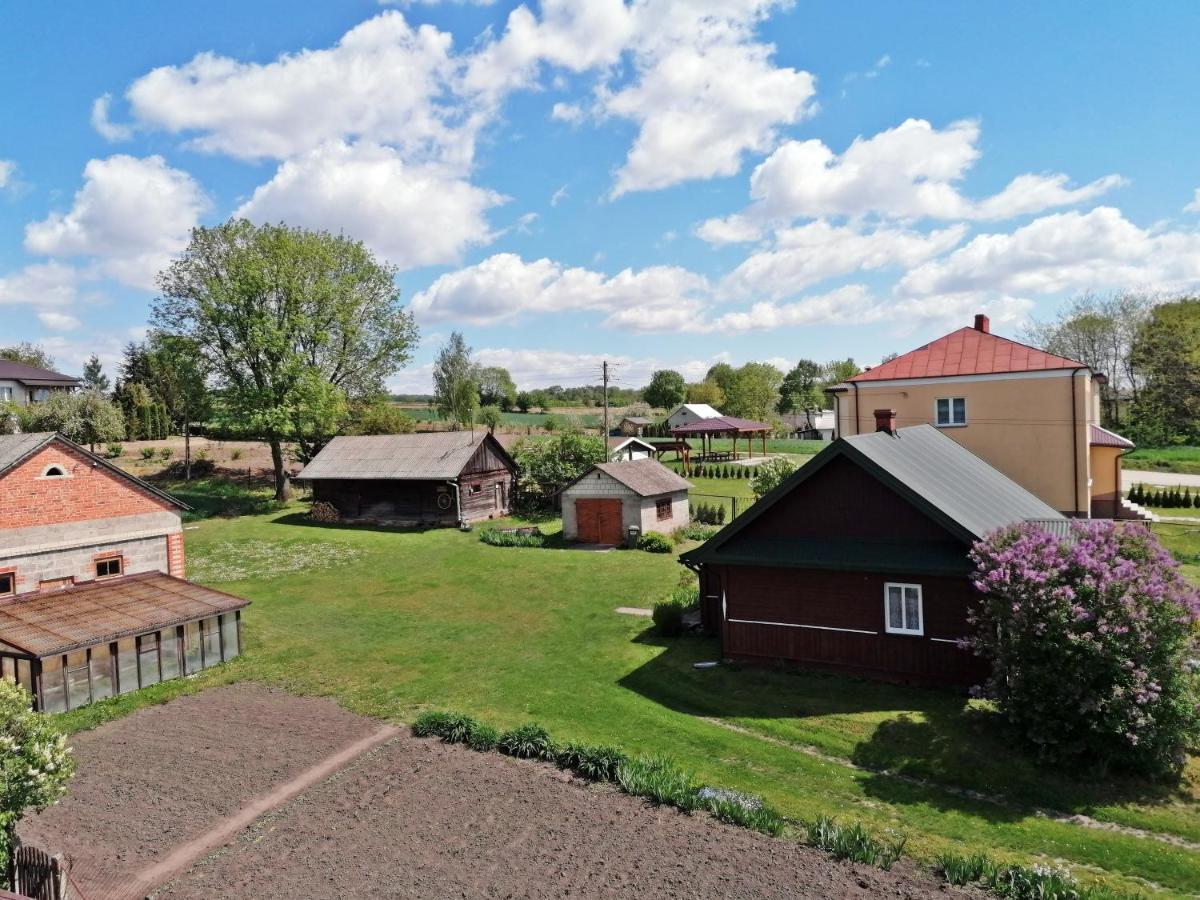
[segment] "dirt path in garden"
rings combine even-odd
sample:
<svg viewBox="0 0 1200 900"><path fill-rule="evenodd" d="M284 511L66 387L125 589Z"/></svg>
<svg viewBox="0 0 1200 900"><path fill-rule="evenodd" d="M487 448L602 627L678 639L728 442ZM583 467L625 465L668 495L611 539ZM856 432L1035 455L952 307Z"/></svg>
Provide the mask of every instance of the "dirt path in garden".
<svg viewBox="0 0 1200 900"><path fill-rule="evenodd" d="M87 900L153 891L156 898L525 896L546 897L734 896L752 898L922 898L956 893L905 861L889 872L835 861L808 847L648 805L608 787L587 786L553 767L382 732L378 722L355 716L328 700L300 698L251 684L214 689L142 711L74 738L81 769L65 801L20 826L25 841L71 856L74 876ZM139 876L172 877L176 880L155 890L138 883ZM181 873L179 867L214 845L218 848Z"/></svg>

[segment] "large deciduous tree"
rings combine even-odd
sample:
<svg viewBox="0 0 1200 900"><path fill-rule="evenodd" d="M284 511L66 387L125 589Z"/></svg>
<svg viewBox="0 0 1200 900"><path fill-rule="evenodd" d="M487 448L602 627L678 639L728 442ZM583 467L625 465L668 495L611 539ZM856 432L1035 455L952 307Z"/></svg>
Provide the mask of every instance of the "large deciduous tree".
<svg viewBox="0 0 1200 900"><path fill-rule="evenodd" d="M433 367L434 400L439 414L450 422L452 428L461 429L472 425L479 406L479 391L476 379L477 371L472 359L472 351L460 332L454 330L439 351Z"/></svg>
<svg viewBox="0 0 1200 900"><path fill-rule="evenodd" d="M1072 298L1054 321L1035 324L1025 334L1027 341L1049 352L1082 362L1106 377L1099 385L1104 424L1116 427L1121 424L1121 406L1127 400L1137 400L1138 382L1133 363L1134 343L1154 301L1150 295L1134 292L1120 292L1107 295L1085 294Z"/></svg>
<svg viewBox="0 0 1200 900"><path fill-rule="evenodd" d="M821 388L822 366L814 361L802 358L785 376L780 388L779 412L784 414L798 412L807 416L809 427L813 427L812 417L814 413L824 408L825 396Z"/></svg>
<svg viewBox="0 0 1200 900"><path fill-rule="evenodd" d="M687 383L679 372L667 369L653 372L649 384L643 392L643 397L646 403L655 408L670 409L683 402L687 394Z"/></svg>
<svg viewBox="0 0 1200 900"><path fill-rule="evenodd" d="M497 406L503 411L510 411L516 403L517 395L516 385L506 368L495 366L490 367L478 367L475 371L475 380L478 386L481 404L485 406Z"/></svg>
<svg viewBox="0 0 1200 900"><path fill-rule="evenodd" d="M285 500L289 493L283 444L301 432L311 437L334 420L329 410L350 400L383 393L385 379L407 363L418 332L410 313L402 307L394 280L396 268L379 261L362 243L343 236L280 225L255 225L245 220L233 220L215 227L194 229L187 249L158 276L160 296L155 302L153 323L163 331L190 339L209 362L226 414L267 443L271 448L276 497Z"/></svg>
<svg viewBox="0 0 1200 900"><path fill-rule="evenodd" d="M703 403L720 410L724 402L725 396L719 384L714 379L706 379L701 382L688 385L687 392L687 403Z"/></svg>
<svg viewBox="0 0 1200 900"><path fill-rule="evenodd" d="M1141 442L1159 446L1200 440L1200 299L1186 298L1156 305L1141 325L1134 341L1131 356L1135 375L1143 382L1132 409L1133 432Z"/></svg>
<svg viewBox="0 0 1200 900"><path fill-rule="evenodd" d="M735 370L732 385L726 392L724 413L732 416L763 421L768 420L777 407L784 376L776 367L768 363L750 362Z"/></svg>

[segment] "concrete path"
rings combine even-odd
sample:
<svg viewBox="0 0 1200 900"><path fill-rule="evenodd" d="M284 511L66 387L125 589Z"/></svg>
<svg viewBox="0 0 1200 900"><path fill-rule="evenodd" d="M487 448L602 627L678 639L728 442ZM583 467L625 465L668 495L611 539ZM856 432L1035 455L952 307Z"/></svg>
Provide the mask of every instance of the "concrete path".
<svg viewBox="0 0 1200 900"><path fill-rule="evenodd" d="M1139 483L1171 487L1177 486L1182 487L1200 488L1200 474L1187 474L1168 472L1152 471L1122 470L1122 485L1124 489L1128 489Z"/></svg>
<svg viewBox="0 0 1200 900"><path fill-rule="evenodd" d="M615 611L618 613L623 614L642 617L651 617L653 613L652 609L632 607L617 607Z"/></svg>

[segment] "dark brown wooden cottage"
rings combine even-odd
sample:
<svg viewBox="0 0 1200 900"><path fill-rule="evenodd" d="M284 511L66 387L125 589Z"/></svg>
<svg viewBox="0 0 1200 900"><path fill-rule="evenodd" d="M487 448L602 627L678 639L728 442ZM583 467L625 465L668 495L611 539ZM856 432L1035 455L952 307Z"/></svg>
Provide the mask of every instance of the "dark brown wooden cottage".
<svg viewBox="0 0 1200 900"><path fill-rule="evenodd" d="M503 516L510 513L517 465L492 434L462 431L373 436L343 436L332 439L296 478L312 485L313 500L332 503L345 520L412 526L452 526Z"/></svg>
<svg viewBox="0 0 1200 900"><path fill-rule="evenodd" d="M973 542L997 528L1026 520L1050 520L1065 528L1066 518L929 424L895 430L885 416L880 431L838 439L704 545L680 557L700 575L703 626L721 637L722 657L767 663L781 662L922 683L974 684L986 674L980 660L956 644L968 632L967 613L975 598L967 555Z"/></svg>

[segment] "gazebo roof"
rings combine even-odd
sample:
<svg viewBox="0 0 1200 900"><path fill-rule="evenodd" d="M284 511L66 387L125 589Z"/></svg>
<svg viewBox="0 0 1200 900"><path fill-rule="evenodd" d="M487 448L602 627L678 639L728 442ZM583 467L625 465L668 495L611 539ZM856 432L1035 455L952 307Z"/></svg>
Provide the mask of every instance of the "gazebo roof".
<svg viewBox="0 0 1200 900"><path fill-rule="evenodd" d="M704 419L672 429L672 435L696 435L741 433L753 433L770 431L772 426L763 422L733 417L723 416L716 418Z"/></svg>

